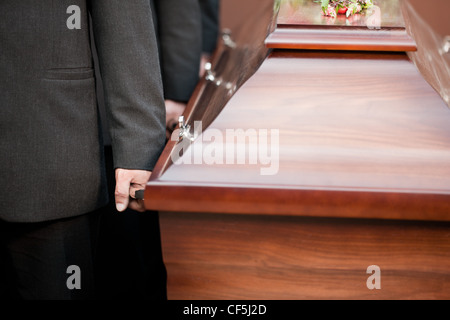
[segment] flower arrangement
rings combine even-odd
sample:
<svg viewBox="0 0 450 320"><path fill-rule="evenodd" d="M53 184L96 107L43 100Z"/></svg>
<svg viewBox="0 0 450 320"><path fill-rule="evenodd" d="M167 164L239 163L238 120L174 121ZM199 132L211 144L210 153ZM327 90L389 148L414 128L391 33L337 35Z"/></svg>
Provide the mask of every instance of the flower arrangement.
<svg viewBox="0 0 450 320"><path fill-rule="evenodd" d="M349 17L350 15L358 13L365 9L373 6L373 0L321 0L322 14L326 16L336 17L338 13L339 14L346 14L346 17Z"/></svg>

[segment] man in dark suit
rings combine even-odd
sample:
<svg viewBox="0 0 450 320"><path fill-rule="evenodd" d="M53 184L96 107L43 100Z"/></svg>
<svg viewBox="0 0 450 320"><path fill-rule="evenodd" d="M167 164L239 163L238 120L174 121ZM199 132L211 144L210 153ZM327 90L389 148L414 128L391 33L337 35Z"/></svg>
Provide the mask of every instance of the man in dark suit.
<svg viewBox="0 0 450 320"><path fill-rule="evenodd" d="M202 25L201 8L198 0L184 0L181 2L178 0L150 0L153 10L153 19L155 26L159 46L161 69L163 82L165 103L166 107L166 125L167 127L166 136L168 140L174 128L178 123L178 117L182 115L189 100L199 79L199 69L202 46Z"/></svg>
<svg viewBox="0 0 450 320"><path fill-rule="evenodd" d="M101 216L99 244L97 252L97 276L98 294L101 299L127 300L132 299L166 299L166 272L162 259L158 216L158 212L149 212L145 214L129 209L118 215L111 203L105 209ZM177 123L178 116L182 114L187 103L198 81L199 65L202 43L202 36L199 0L150 0L158 45L166 112L166 123ZM110 185L110 193L114 193L114 186L110 183L115 180L111 160L110 146L105 147L107 173ZM169 138L172 130L167 130ZM108 137L107 132L104 136Z"/></svg>
<svg viewBox="0 0 450 320"><path fill-rule="evenodd" d="M144 210L142 201L133 199L135 190L143 189L165 144L165 114L163 92L155 35L148 0L123 1L113 0L34 1L30 0L0 1L0 205L0 294L2 298L57 299L92 298L94 285L92 259L98 210L108 202L102 140L96 103L95 83L89 33L89 14L91 19L105 95L105 102L112 147L116 181L115 202L118 211L123 211L128 207L138 211Z"/></svg>

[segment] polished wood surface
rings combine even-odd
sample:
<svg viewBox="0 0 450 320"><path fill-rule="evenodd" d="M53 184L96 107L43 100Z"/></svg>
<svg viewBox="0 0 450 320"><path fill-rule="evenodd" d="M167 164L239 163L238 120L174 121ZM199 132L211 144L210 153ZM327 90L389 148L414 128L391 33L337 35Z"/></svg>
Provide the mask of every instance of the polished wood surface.
<svg viewBox="0 0 450 320"><path fill-rule="evenodd" d="M164 258L168 271L168 299L286 299L450 299L450 258L449 223L432 223L377 220L306 218L299 217L234 215L224 214L162 212L161 228L165 233L163 237ZM366 282L369 276L367 267L376 264L380 269L380 279L381 289L368 289Z"/></svg>
<svg viewBox="0 0 450 320"><path fill-rule="evenodd" d="M450 3L446 0L430 0L426 2L418 0L410 0L404 2L403 10L406 20L411 21L407 25L408 32L415 40L419 47L419 50L412 52L408 52L408 56L418 68L422 75L439 94L450 108L450 51L445 52L445 45L450 46L450 20L447 13L450 7Z"/></svg>
<svg viewBox="0 0 450 320"><path fill-rule="evenodd" d="M229 100L248 78L257 70L268 54L269 50L264 44L264 40L270 32L272 27L271 23L273 18L273 0L263 0L256 2L252 0L243 4L236 0L221 1L220 11L222 15L220 21L221 34L219 36L217 47L211 59L211 66L212 80L205 76L199 81L187 105L184 115L186 124L193 126L195 121L201 121L204 129L208 127ZM156 180L172 164L171 155L177 142L177 131L173 135L174 141L169 141L152 174L152 180ZM235 10L240 6L244 10Z"/></svg>
<svg viewBox="0 0 450 320"><path fill-rule="evenodd" d="M276 175L261 175L260 170L268 165L259 164L205 164L180 164L169 167L163 176L149 186L146 197L152 209L222 212L224 206L236 206L248 213L276 212L287 214L326 216L450 220L450 111L440 97L423 78L405 54L279 51L270 55L259 69L228 102L227 106L204 132L219 131L225 138L227 129L233 128L261 130L279 130L279 167ZM192 145L193 150L205 150L212 144L225 155L232 142L206 141L200 137ZM198 187L211 187L204 205L199 208L198 203L206 191ZM260 194L273 193L273 197L262 198L263 202L252 204ZM247 198L249 192L253 192L256 198ZM177 200L173 202L165 200L167 196ZM184 192L176 192L182 186Z"/></svg>
<svg viewBox="0 0 450 320"><path fill-rule="evenodd" d="M276 20L271 21L272 1L250 0L228 0L222 2L222 11L232 15L239 6L238 20L246 26L240 30L237 22L231 29L241 49L218 48L213 63L217 76L226 82L239 83L239 88L231 94L204 79L200 82L184 116L193 127L195 119L205 121L203 134L194 141L188 150L197 151L212 147L223 154L237 142L216 139L210 142L201 138L209 135L226 136L227 129L240 130L246 137L237 150L256 150L259 146L254 132L278 130L278 171L273 175L261 175L261 169L269 167L267 162L232 164L188 164L189 151L182 155L183 164L174 164L171 157L179 150L180 143L169 141L145 190L146 209L159 211L163 252L168 275L168 299L450 299L450 111L441 93L428 78L423 76L411 59L412 55L421 54L421 41L416 52L396 52L395 48L378 47L379 51L353 50L349 46L342 51L266 48L263 35L273 35L277 29ZM366 284L369 275L366 271L369 265L378 265L381 271L381 289L369 289ZM235 63L223 65L232 57L241 57L246 51L254 58L249 69L244 62L241 70ZM255 29L259 40L247 47ZM414 15L406 19L406 30L413 21Z"/></svg>
<svg viewBox="0 0 450 320"><path fill-rule="evenodd" d="M277 26L265 41L268 48L299 49L344 50L385 51L413 51L417 50L415 42L406 31L405 24L401 10L401 0L375 0L372 8L364 10L360 13L347 17L343 14L338 14L336 18L323 16L320 3L312 0L293 0L286 1L280 0L277 15Z"/></svg>
<svg viewBox="0 0 450 320"><path fill-rule="evenodd" d="M287 28L279 28L267 38L266 43L267 47L272 48L322 50L353 50L376 51L397 51L401 52L408 51L417 51L416 43L412 39L404 30L391 30L387 31L369 30L341 30L316 28L295 30Z"/></svg>

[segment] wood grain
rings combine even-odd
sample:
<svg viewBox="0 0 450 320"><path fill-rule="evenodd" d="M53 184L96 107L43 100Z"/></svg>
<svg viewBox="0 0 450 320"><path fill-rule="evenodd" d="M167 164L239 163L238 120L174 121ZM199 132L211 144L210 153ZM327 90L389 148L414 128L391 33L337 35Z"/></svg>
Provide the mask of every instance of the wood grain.
<svg viewBox="0 0 450 320"><path fill-rule="evenodd" d="M273 23L268 28L272 7L272 1L246 0L245 4L227 0L222 3L229 15L240 9L236 16L249 19L234 19L233 32L239 45L237 51L220 47L215 56L215 70L222 79L239 84L239 90L228 96L221 86L213 86L204 80L200 82L185 114L191 126L195 120L205 121L203 134L220 133L223 137L228 130L240 129L248 133L245 142L240 144L235 152L257 147L254 131L279 129L278 172L273 175L260 175L264 163L222 164L190 163L174 164L171 158L178 145L172 141L168 143L145 190L146 209L160 211L161 234L164 259L168 273L168 299L450 299L450 111L441 97L422 76L406 54L384 44L370 48L370 38L356 51L349 46L347 51L268 49L263 44L263 35L277 29ZM237 146L234 141L204 141L201 136L190 147L191 151L214 146L218 151ZM368 290L366 268L375 264L381 268L381 289ZM272 52L257 69L266 52ZM390 26L391 36L398 26ZM251 34L257 30L257 41ZM188 160L186 152L180 160ZM398 37L392 44L401 42Z"/></svg>
<svg viewBox="0 0 450 320"><path fill-rule="evenodd" d="M273 14L273 0L248 1L244 4L236 0L228 0L221 3L220 11L222 15L220 22L221 33L219 37L217 47L212 56L211 62L214 81L208 80L204 77L200 79L188 103L184 113L185 123L193 127L194 121L201 121L205 130L221 111L227 102L249 77L256 71L267 56L270 50L264 45L264 40L270 31ZM160 177L166 169L172 165L171 156L177 140L177 132L174 133L173 142L169 140L152 174L152 181ZM234 43L234 47L227 46L222 35L225 31ZM236 6L240 6L243 10L236 12Z"/></svg>
<svg viewBox="0 0 450 320"><path fill-rule="evenodd" d="M271 216L256 216L162 212L160 216L161 222L164 259L168 273L168 299L340 299L450 299L450 294L450 233L449 223L433 223L348 219L329 219ZM366 271L369 265L378 265L381 271L381 289L369 290L365 284L369 275Z"/></svg>
<svg viewBox="0 0 450 320"><path fill-rule="evenodd" d="M358 190L311 190L311 188L286 188L243 186L204 186L187 185L179 186L175 185L153 184L146 193L145 197L151 204L150 208L160 208L158 210L192 212L267 215L304 216L317 217L366 218L415 220L432 221L450 221L450 203L448 195L411 193L381 192ZM176 201L167 201L167 199L176 199Z"/></svg>
<svg viewBox="0 0 450 320"><path fill-rule="evenodd" d="M440 97L423 78L405 54L387 53L282 51L272 53L257 71L229 101L226 107L203 133L213 130L225 136L227 129L279 130L279 169L275 175L261 175L262 163L250 164L182 164L170 166L162 176L148 185L146 197L149 210L173 210L173 203L165 201L167 195L184 206L184 210L195 211L199 202L220 204L214 212L228 206L232 207L241 202L237 190L244 187L254 194L252 201L258 202L258 195L267 195L265 189L274 191L274 195L286 191L289 196L259 198L275 212L292 213L294 209L286 211L287 206L295 209L298 214L312 213L319 215L365 216L421 219L449 219L450 191L450 111ZM204 141L200 138L191 145L192 150L203 150L212 144L224 154L232 142L222 141ZM247 205L245 212L262 213L259 205ZM207 193L196 187L219 187L220 191ZM313 193L316 206L313 210L308 200ZM184 192L177 192L175 186L184 188ZM166 186L165 193L156 190ZM211 211L213 206L204 205ZM337 207L331 212L328 207Z"/></svg>
<svg viewBox="0 0 450 320"><path fill-rule="evenodd" d="M382 51L396 51L400 52L411 51L416 51L417 47L415 41L406 33L405 29L384 31L376 30L345 29L307 28L302 29L286 28L278 28L266 38L265 44L268 48L289 49L328 50L341 50Z"/></svg>
<svg viewBox="0 0 450 320"><path fill-rule="evenodd" d="M408 33L412 35L420 49L414 52L408 52L409 57L419 69L422 75L433 87L440 95L450 108L450 53L446 53L443 49L446 37L450 36L450 19L445 17L446 13L450 10L450 2L443 0L431 0L426 3L419 0L409 0L404 3L404 16L407 21Z"/></svg>

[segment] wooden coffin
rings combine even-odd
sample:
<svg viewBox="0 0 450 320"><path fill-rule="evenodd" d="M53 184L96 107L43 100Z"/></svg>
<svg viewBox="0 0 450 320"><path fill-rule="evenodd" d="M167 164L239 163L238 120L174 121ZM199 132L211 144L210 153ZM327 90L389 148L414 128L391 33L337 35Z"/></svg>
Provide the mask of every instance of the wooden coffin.
<svg viewBox="0 0 450 320"><path fill-rule="evenodd" d="M215 53L210 72L200 81L184 115L187 126L169 141L145 190L146 209L159 211L163 254L168 274L168 299L450 299L450 110L444 97L446 82L441 79L435 85L420 72L417 63L424 50L429 54L442 48L423 48L413 37L415 8L411 2L401 5L399 1L380 1L381 19L374 30L363 23L370 16L365 11L354 24L340 16L333 24L321 15L320 6L312 1L247 1L243 4L227 0L222 3L222 24L231 23ZM448 67L446 58L439 62Z"/></svg>

